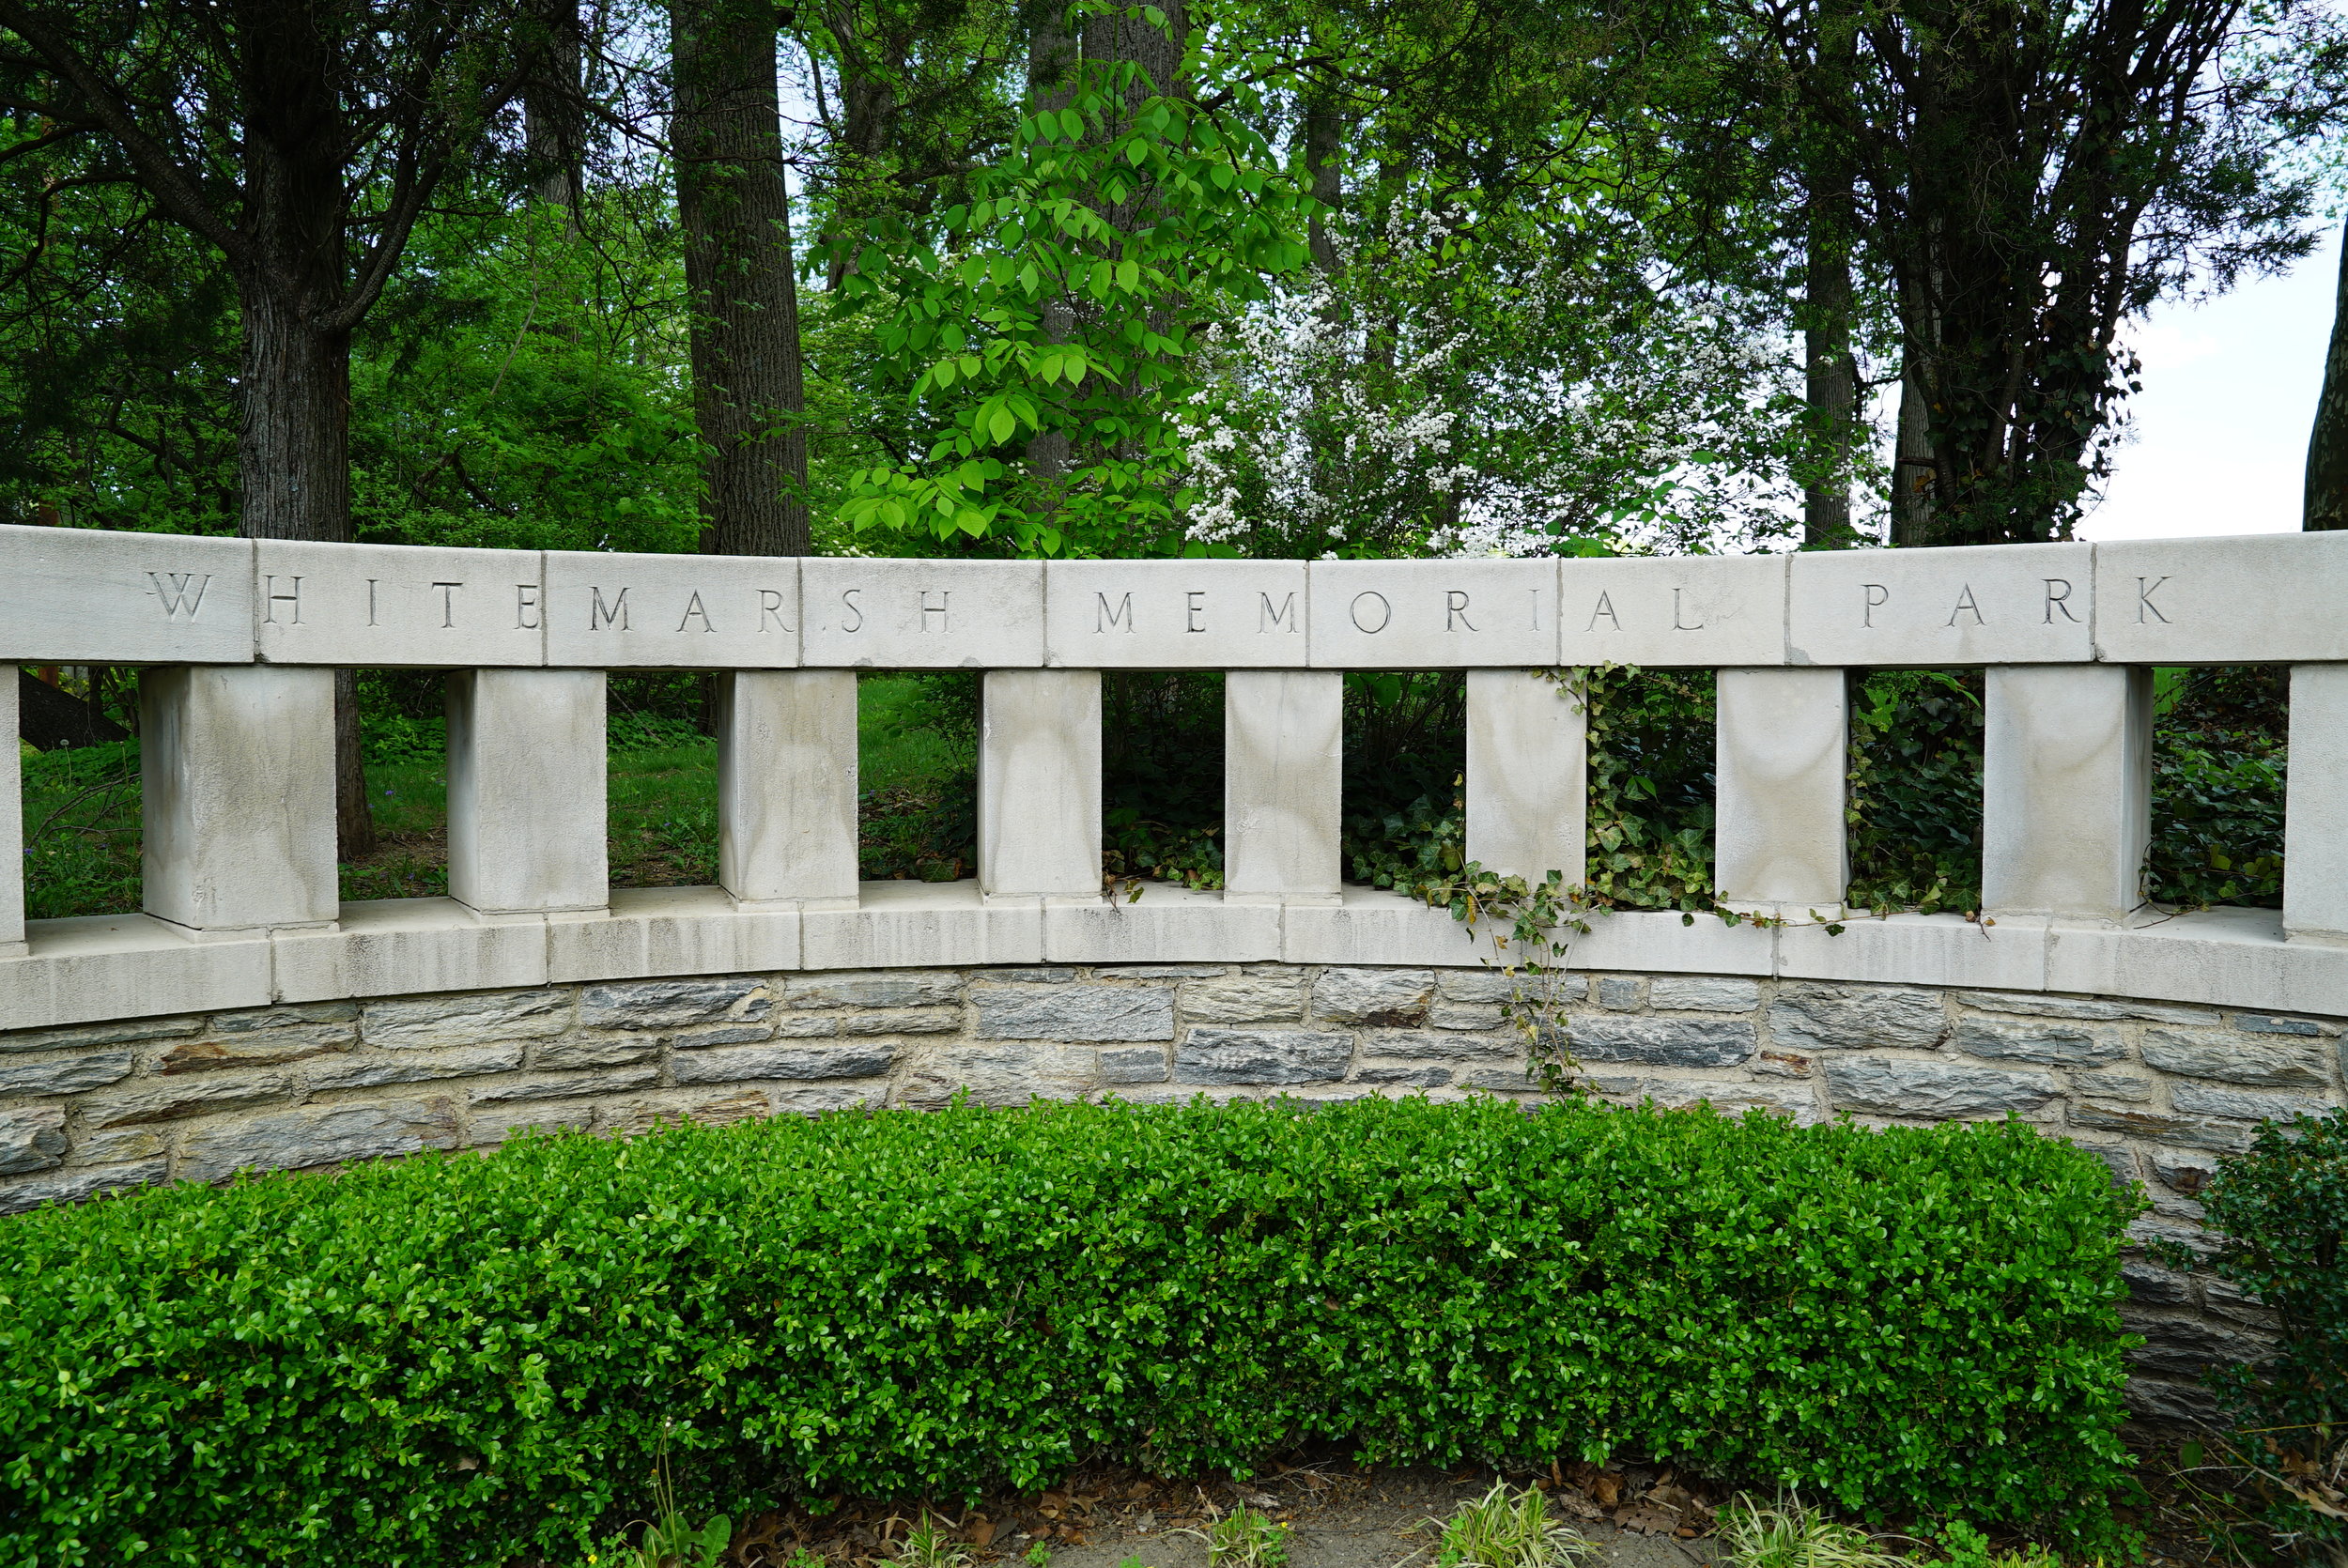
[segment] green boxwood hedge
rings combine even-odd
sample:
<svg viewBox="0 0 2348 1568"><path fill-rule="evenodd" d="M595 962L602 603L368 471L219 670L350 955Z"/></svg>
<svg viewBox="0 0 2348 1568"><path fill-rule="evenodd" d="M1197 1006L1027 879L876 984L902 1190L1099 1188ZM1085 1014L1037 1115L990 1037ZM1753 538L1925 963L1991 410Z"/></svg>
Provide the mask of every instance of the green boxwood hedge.
<svg viewBox="0 0 2348 1568"><path fill-rule="evenodd" d="M989 1482L1034 1485L1089 1455L1128 1456L1168 1471L1248 1468L1304 1437L1348 1438L1375 1458L1537 1462L1632 1449L1755 1483L1787 1483L1869 1510L2086 1526L2122 1467L2118 1238L2130 1209L2097 1160L2017 1124L1879 1131L1691 1113L1371 1100L1337 1105L970 1107L671 1130L624 1143L572 1136L525 1140L502 1151L148 1192L0 1222L0 1558L51 1567L83 1563L500 1563L536 1550L560 1558L642 1506L653 1454L662 1450L694 1508L734 1513L794 1494L963 1495Z"/></svg>

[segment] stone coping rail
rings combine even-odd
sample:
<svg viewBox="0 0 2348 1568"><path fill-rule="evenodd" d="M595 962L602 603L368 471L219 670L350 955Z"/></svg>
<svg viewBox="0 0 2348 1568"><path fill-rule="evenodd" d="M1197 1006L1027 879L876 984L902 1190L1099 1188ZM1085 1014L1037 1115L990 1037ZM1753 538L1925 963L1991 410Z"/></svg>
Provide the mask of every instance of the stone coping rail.
<svg viewBox="0 0 2348 1568"><path fill-rule="evenodd" d="M1557 668L1612 662L1718 669L1716 882L1726 903L1791 921L1781 928L1642 914L1604 915L1572 947L1576 967L2113 995L2202 1006L2348 1015L2348 535L1616 561L1040 562L756 559L409 548L0 527L0 723L14 724L15 662L142 666L143 914L27 923L18 753L0 754L0 1030L205 1010L734 972L1054 963L1479 964L1491 951L1440 912L1340 881L1342 673L1347 669L1467 670L1466 853L1491 869L1583 879L1587 722ZM2154 664L2286 663L2293 668L2285 907L2162 915L2139 897L2148 838ZM1984 915L1836 920L1845 892L1848 669L1985 665ZM1152 887L1130 904L1102 895L1102 669L1226 671L1225 891ZM341 904L333 849L333 668L446 669L449 898ZM982 670L978 879L950 884L857 882L857 678L862 669ZM718 886L613 890L606 856L606 670L656 667L718 672Z"/></svg>

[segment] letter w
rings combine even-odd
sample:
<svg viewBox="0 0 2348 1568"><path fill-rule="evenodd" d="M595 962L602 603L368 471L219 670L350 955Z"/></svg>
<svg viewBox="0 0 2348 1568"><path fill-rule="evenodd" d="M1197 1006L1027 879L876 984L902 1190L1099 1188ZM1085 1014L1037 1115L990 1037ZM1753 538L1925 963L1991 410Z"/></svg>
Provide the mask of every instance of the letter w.
<svg viewBox="0 0 2348 1568"><path fill-rule="evenodd" d="M184 604L190 621L196 618L209 580L209 574L203 575L200 578L194 574L160 574L150 571L148 575L155 585L157 595L165 609L167 619L175 619ZM189 596L188 588L192 579L195 582L193 596Z"/></svg>

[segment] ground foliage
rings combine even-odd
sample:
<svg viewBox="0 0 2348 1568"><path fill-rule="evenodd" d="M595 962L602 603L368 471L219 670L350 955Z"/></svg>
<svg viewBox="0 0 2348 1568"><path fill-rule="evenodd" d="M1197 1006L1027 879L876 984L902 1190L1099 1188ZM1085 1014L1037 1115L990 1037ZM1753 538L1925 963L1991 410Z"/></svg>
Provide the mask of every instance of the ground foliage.
<svg viewBox="0 0 2348 1568"><path fill-rule="evenodd" d="M2299 1546L2304 1556L2348 1561L2348 1110L2335 1109L2320 1119L2302 1114L2289 1123L2267 1123L2248 1151L2226 1158L2203 1194L2212 1233L2222 1238L2217 1255L2202 1265L2274 1311L2281 1332L2274 1353L2257 1362L2219 1364L2209 1375L2236 1427L2227 1446L2264 1504L2264 1520L2285 1545Z"/></svg>
<svg viewBox="0 0 2348 1568"><path fill-rule="evenodd" d="M1713 1474L1798 1486L1857 1510L2030 1522L2104 1546L2104 1496L2124 1471L2119 1251L2133 1207L2094 1158L2016 1122L1878 1130L1693 1112L1371 1099L1314 1109L1290 1101L896 1112L685 1128L629 1141L530 1137L499 1151L153 1191L9 1219L0 1230L0 1537L11 1558L52 1562L500 1562L519 1546L565 1554L645 1509L638 1489L663 1448L687 1514L740 1516L793 1495L960 1496L998 1479L1027 1489L1091 1456L1136 1458L1162 1473L1253 1469L1300 1440L1350 1438L1374 1460L1508 1462L1526 1469L1630 1448Z"/></svg>

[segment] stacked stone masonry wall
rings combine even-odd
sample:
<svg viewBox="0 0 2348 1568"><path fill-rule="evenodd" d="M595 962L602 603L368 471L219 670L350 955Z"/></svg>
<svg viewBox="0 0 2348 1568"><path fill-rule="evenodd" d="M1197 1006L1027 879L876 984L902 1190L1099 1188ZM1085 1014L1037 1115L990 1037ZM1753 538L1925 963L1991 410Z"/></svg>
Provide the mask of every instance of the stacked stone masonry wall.
<svg viewBox="0 0 2348 1568"><path fill-rule="evenodd" d="M963 1090L988 1103L1113 1095L1136 1102L1280 1095L1324 1101L1374 1093L1533 1098L1522 1039L1501 1016L1511 981L1491 971L1264 963L767 973L304 1004L0 1034L0 1213L171 1180L220 1180L239 1170L310 1168L429 1149L490 1148L525 1126L626 1135L677 1118L711 1123L881 1106L940 1107ZM2260 1119L2348 1103L2341 1020L2084 996L1708 976L1598 973L1562 980L1569 1046L1604 1098L1892 1124L2018 1115L2092 1149L2152 1200L2136 1231L2204 1248L2197 1193L2221 1154L2247 1146ZM2193 1379L2207 1362L2257 1353L2263 1313L2208 1275L2173 1272L2138 1254L2127 1263L2130 1326L2146 1336L2130 1398L2144 1418L2186 1422L2208 1408Z"/></svg>

